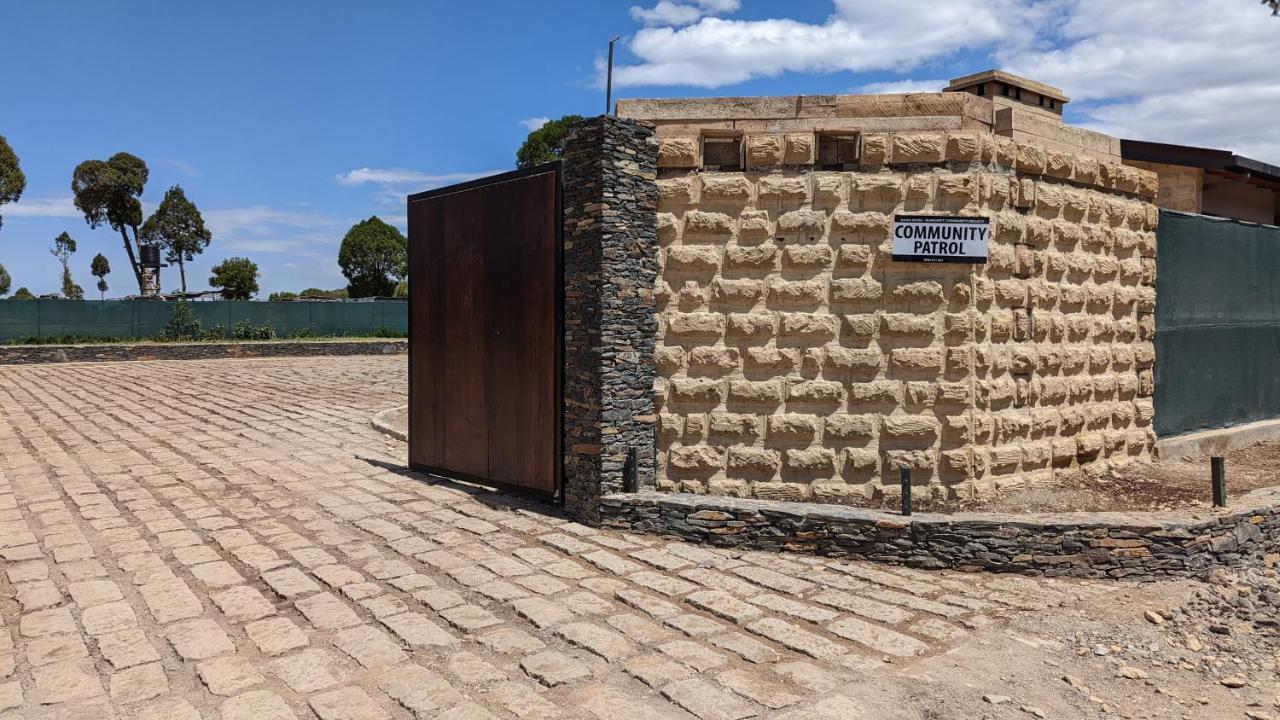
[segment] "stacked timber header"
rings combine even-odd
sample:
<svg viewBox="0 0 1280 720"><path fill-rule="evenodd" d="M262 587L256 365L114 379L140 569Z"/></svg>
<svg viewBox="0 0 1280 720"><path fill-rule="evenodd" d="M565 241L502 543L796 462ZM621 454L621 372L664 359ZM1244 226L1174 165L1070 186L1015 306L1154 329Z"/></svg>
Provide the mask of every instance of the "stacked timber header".
<svg viewBox="0 0 1280 720"><path fill-rule="evenodd" d="M1117 139L1061 124L1062 92L1003 73L961 78L952 93L621 101L618 115L651 123L659 139L657 328L655 401L658 431L656 489L757 498L838 502L894 491L903 466L939 496L968 496L1001 487L1058 482L1149 457L1152 449L1156 219L1154 174L1121 164ZM984 264L927 264L892 260L891 228L901 214L982 217L990 221L989 260Z"/></svg>

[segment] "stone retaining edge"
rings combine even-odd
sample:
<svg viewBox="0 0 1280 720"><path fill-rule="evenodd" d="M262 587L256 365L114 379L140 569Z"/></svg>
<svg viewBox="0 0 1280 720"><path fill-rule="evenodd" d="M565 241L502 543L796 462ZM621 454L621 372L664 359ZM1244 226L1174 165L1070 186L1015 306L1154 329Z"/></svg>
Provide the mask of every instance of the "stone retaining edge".
<svg viewBox="0 0 1280 720"><path fill-rule="evenodd" d="M404 405L387 409L376 413L370 420L370 424L373 429L401 441L407 442L407 432L396 427L385 419L394 414L407 409L408 405Z"/></svg>
<svg viewBox="0 0 1280 720"><path fill-rule="evenodd" d="M601 525L610 528L674 536L693 542L746 549L791 551L904 565L918 568L1021 573L1028 575L1150 580L1199 575L1214 565L1236 565L1276 552L1280 526L1280 488L1256 491L1240 498L1236 509L1223 512L1151 513L1079 513L1011 515L990 513L918 514L909 517L868 509L813 504L651 492L605 495L601 501Z"/></svg>
<svg viewBox="0 0 1280 720"><path fill-rule="evenodd" d="M307 356L338 356L391 354L402 355L408 352L408 341L403 339L379 339L373 340L308 342L288 341L204 343L80 345L14 346L0 346L0 365L16 365L71 362L102 362L158 360L183 360Z"/></svg>

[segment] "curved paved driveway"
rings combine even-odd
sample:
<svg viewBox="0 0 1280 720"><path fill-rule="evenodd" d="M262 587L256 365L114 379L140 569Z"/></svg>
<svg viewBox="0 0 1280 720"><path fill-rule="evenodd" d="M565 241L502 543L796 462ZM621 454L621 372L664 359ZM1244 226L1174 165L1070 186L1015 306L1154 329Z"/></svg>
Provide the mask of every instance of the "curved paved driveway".
<svg viewBox="0 0 1280 720"><path fill-rule="evenodd" d="M1081 583L920 572L805 557L721 551L662 539L599 531L564 521L553 509L494 493L397 472L404 446L369 429L372 413L404 402L406 370L403 357L77 364L0 368L0 686L0 717L273 720L277 718L704 718L851 718L859 714L859 699L842 694L847 682L945 650L978 629L1023 612L1076 601L1101 590Z"/></svg>

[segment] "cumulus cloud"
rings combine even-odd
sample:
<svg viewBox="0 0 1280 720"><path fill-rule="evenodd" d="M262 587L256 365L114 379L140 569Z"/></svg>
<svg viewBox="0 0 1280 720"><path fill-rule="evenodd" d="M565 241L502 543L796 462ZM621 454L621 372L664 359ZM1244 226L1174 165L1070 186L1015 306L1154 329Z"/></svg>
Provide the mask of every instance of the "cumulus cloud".
<svg viewBox="0 0 1280 720"><path fill-rule="evenodd" d="M929 79L917 80L908 79L902 80L871 83L852 88L852 92L860 94L889 94L912 93L934 93L939 92L949 84L949 80L937 79Z"/></svg>
<svg viewBox="0 0 1280 720"><path fill-rule="evenodd" d="M679 26L692 23L705 16L732 13L740 9L740 0L696 0L696 2L679 2L671 0L660 0L652 8L634 6L629 9L634 19L647 25Z"/></svg>
<svg viewBox="0 0 1280 720"><path fill-rule="evenodd" d="M683 85L712 88L790 72L829 72L910 71L927 61L945 57L969 47L991 44L998 40L1010 43L1025 42L1017 28L1043 12L1027 0L955 0L931 5L927 12L903 12L901 4L893 0L835 0L834 13L821 24L807 23L789 19L739 20L705 16L682 28L677 23L643 28L632 37L627 47L639 62L615 68L615 84L620 86Z"/></svg>
<svg viewBox="0 0 1280 720"><path fill-rule="evenodd" d="M246 207L206 210L201 212L215 238L245 234L260 236L278 235L283 231L311 230L325 228L337 228L341 226L340 218L322 214L279 209L263 205L255 205Z"/></svg>
<svg viewBox="0 0 1280 720"><path fill-rule="evenodd" d="M1228 3L1193 0L1129 0L1121 4L1109 0L1073 0L1063 13L1052 17L1039 29L1043 36L1053 38L1055 47L1038 53L1025 48L997 53L1000 64L1015 72L1062 87L1072 99L1077 116L1096 129L1123 137L1227 149L1274 163L1280 162L1280 140L1274 132L1274 118L1280 115L1280 81L1275 78L1273 57L1280 31L1280 20L1271 17L1264 8L1253 2Z"/></svg>
<svg viewBox="0 0 1280 720"><path fill-rule="evenodd" d="M710 89L787 73L900 73L904 79L856 86L854 92L911 92L940 90L947 83L938 76L958 76L995 66L1063 88L1072 99L1067 120L1123 137L1228 149L1280 164L1280 140L1271 129L1280 111L1280 84L1272 68L1280 21L1256 2L1205 2L1201 0L959 0L931 5L927 12L904 12L896 0L833 0L833 13L821 23L802 22L784 17L750 20L675 13L664 21L656 15L636 16L645 24L626 45L636 61L614 69L616 86L691 86Z"/></svg>
<svg viewBox="0 0 1280 720"><path fill-rule="evenodd" d="M456 173L434 174L405 169L391 168L375 168L361 167L336 176L338 184L346 186L356 186L364 184L444 184L463 181L476 177L476 173Z"/></svg>
<svg viewBox="0 0 1280 720"><path fill-rule="evenodd" d="M520 120L519 123L531 132L537 130L552 120L544 115L539 117L531 117Z"/></svg>
<svg viewBox="0 0 1280 720"><path fill-rule="evenodd" d="M339 185L351 187L369 184L378 186L375 196L379 203L388 206L404 206L408 194L459 183L502 172L498 170L471 172L443 173L428 173L414 170L398 168L376 168L362 167L338 175L335 179Z"/></svg>
<svg viewBox="0 0 1280 720"><path fill-rule="evenodd" d="M74 200L71 195L63 196L38 198L34 197L25 197L15 204L7 205L0 209L0 213L7 219L21 217L44 218L66 218L81 217L82 213L74 206Z"/></svg>

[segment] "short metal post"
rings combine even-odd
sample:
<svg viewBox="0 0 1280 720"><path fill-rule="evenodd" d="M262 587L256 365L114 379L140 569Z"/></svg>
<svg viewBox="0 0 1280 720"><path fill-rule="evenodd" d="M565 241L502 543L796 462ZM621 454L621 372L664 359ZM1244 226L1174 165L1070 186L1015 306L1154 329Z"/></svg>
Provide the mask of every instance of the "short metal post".
<svg viewBox="0 0 1280 720"><path fill-rule="evenodd" d="M638 468L638 452L636 446L632 446L628 448L626 461L624 467L624 491L630 493L635 493L639 491Z"/></svg>
<svg viewBox="0 0 1280 720"><path fill-rule="evenodd" d="M910 516L912 513L912 499L911 495L912 489L912 479L910 467L902 467L900 471L901 495L901 512L903 516Z"/></svg>
<svg viewBox="0 0 1280 720"><path fill-rule="evenodd" d="M1223 508L1227 507L1227 495L1225 473L1225 458L1218 456L1212 456L1211 461L1212 486L1213 506Z"/></svg>

